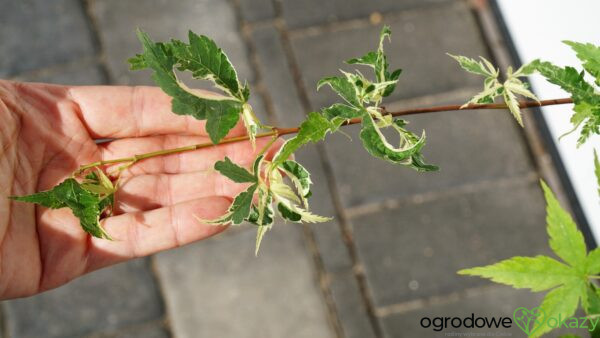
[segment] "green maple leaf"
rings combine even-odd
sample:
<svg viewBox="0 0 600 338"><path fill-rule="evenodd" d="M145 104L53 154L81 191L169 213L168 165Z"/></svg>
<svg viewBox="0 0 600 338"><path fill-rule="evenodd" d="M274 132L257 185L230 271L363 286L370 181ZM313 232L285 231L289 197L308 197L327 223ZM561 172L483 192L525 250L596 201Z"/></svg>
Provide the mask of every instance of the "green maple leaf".
<svg viewBox="0 0 600 338"><path fill-rule="evenodd" d="M312 194L310 188L312 184L309 171L299 163L295 161L291 160L287 160L280 165L279 168L281 170L289 177L295 186L302 200L305 207L308 207L308 199Z"/></svg>
<svg viewBox="0 0 600 338"><path fill-rule="evenodd" d="M215 163L214 168L218 171L223 175L227 177L236 183L257 182L257 177L253 174L248 171L244 168L239 166L231 161L227 156L223 161L219 161Z"/></svg>
<svg viewBox="0 0 600 338"><path fill-rule="evenodd" d="M575 113L570 120L574 125L574 130L582 125L580 136L578 139L578 147L586 142L592 134L600 135L600 96L592 85L585 81L583 72L578 72L574 67L559 67L549 62L544 62L537 60L531 63L538 72L550 82L559 86L564 90L570 93L575 105L574 109ZM583 66L589 71L596 72L595 61L600 62L600 60L594 59L596 54L589 52L587 45L579 44L572 42L568 42L578 52L578 56L583 60L588 60ZM565 134L564 136L572 132L572 131Z"/></svg>
<svg viewBox="0 0 600 338"><path fill-rule="evenodd" d="M586 248L583 234L578 230L576 225L569 213L561 207L558 201L548 186L543 182L541 182L547 204L546 211L547 215L546 219L547 225L547 231L550 238L548 243L556 255L575 268L584 270L584 263L586 259Z"/></svg>
<svg viewBox="0 0 600 338"><path fill-rule="evenodd" d="M600 195L600 161L596 150L594 150L594 169L597 180L598 190L599 197Z"/></svg>
<svg viewBox="0 0 600 338"><path fill-rule="evenodd" d="M423 162L420 152L425 143L425 131L420 138L405 129L404 130L405 121L400 120L396 120L393 125L394 129L398 131L401 141L399 147L394 147L386 140L379 127L374 120L369 114L364 114L360 136L364 147L371 155L395 164L399 164L408 165L419 171L434 171L439 169L436 166L428 165Z"/></svg>
<svg viewBox="0 0 600 338"><path fill-rule="evenodd" d="M587 255L583 236L570 216L559 204L555 196L544 182L541 182L547 204L547 231L550 237L549 242L552 251L565 262L563 263L553 258L545 256L527 257L515 257L487 266L460 270L459 274L484 277L498 283L509 285L516 288L527 288L535 292L549 290L540 306L546 318L566 318L571 316L575 313L580 300L586 312L597 311L596 305L598 304L597 294L591 295L589 289L591 285L588 280L588 276L598 273L600 269L600 250L596 249ZM553 329L544 321L541 326L532 328L532 337L537 337Z"/></svg>
<svg viewBox="0 0 600 338"><path fill-rule="evenodd" d="M375 74L376 82L372 82L359 72L349 73L342 71L345 77L327 77L319 81L318 89L327 84L340 96L344 99L345 103L337 103L322 110L323 117L331 122L330 130L335 131L345 122L354 118L362 118L362 125L360 136L363 145L369 154L393 163L408 166L419 171L433 171L438 170L437 166L426 164L420 151L425 144L425 133L418 137L405 128L406 122L399 119L394 121L390 115L383 115L379 105L383 97L388 96L394 90L401 71L397 70L393 72L388 71L389 66L383 47L384 40L390 37L391 32L388 26L384 26L381 32L378 49L368 53L361 57L348 60L345 63L366 65L372 68ZM391 145L382 132L386 128L392 128L399 134L399 142L398 146Z"/></svg>
<svg viewBox="0 0 600 338"><path fill-rule="evenodd" d="M596 79L596 84L600 86L600 47L594 45L590 43L582 43L570 41L562 41L571 47L575 51L578 58L583 62L583 66L586 71Z"/></svg>
<svg viewBox="0 0 600 338"><path fill-rule="evenodd" d="M174 113L182 115L190 115L199 120L207 120L206 129L213 143L218 143L238 121L242 110L243 104L247 101L249 93L248 88L240 85L236 72L223 51L217 47L213 41L206 37L189 32L190 43L186 44L180 41L174 40L169 43L153 42L147 34L138 29L138 37L144 48L144 52L129 60L132 70L150 68L154 71L152 78L159 87L172 98L172 109ZM177 79L175 69L191 71L195 78L212 81L218 88L222 89L227 96L213 95L191 89Z"/></svg>
<svg viewBox="0 0 600 338"><path fill-rule="evenodd" d="M529 90L527 85L518 78L524 76L531 74L536 68L530 63L523 66L514 72L510 66L507 70L505 82L499 82L499 69L496 69L490 61L480 56L481 62L464 56L458 56L447 53L447 55L456 60L462 68L471 73L479 75L485 76L484 89L473 97L460 108L466 107L470 104L478 104L493 103L496 98L501 96L515 119L523 127L522 116L516 94L538 101L537 97Z"/></svg>
<svg viewBox="0 0 600 338"><path fill-rule="evenodd" d="M315 143L325 138L328 132L330 132L335 129L334 124L327 119L321 114L317 112L311 112L305 121L300 125L299 130L296 136L287 140L274 157L272 161L273 163L273 167L278 167L286 161L287 161L290 156L302 146L310 141Z"/></svg>
<svg viewBox="0 0 600 338"><path fill-rule="evenodd" d="M255 193L258 187L258 184L253 184L235 197L227 212L222 216L216 219L211 220L203 219L196 217L199 222L211 225L222 225L229 224L238 225L240 224L249 217L252 207L252 201Z"/></svg>
<svg viewBox="0 0 600 338"><path fill-rule="evenodd" d="M379 45L377 51L369 52L363 56L358 58L353 58L346 61L349 64L359 64L369 66L373 68L376 78L379 83L392 82L387 84L386 84L381 95L384 97L388 96L395 90L396 82L401 74L402 70L398 69L392 72L388 70L389 66L386 55L383 48L383 44L386 38L390 39L391 35L391 30L389 26L384 26L381 31L380 36Z"/></svg>
<svg viewBox="0 0 600 338"><path fill-rule="evenodd" d="M174 53L178 61L179 69L191 71L194 78L203 79L213 81L216 86L232 97L236 98L242 102L248 101L243 91L248 89L241 86L235 70L225 53L218 47L214 41L205 36L200 36L189 30L189 45L176 40L173 41L174 47Z"/></svg>
<svg viewBox="0 0 600 338"><path fill-rule="evenodd" d="M114 189L108 190L102 185L107 183L103 180L97 179L98 176L89 176L83 184L72 178L67 179L50 190L37 193L25 196L14 196L10 198L19 201L38 204L53 209L68 207L79 220L82 229L91 235L100 238L111 239L101 226L99 222L101 214L106 211L111 209L114 203Z"/></svg>
<svg viewBox="0 0 600 338"><path fill-rule="evenodd" d="M318 90L325 85L329 85L338 95L344 99L347 103L356 108L362 108L362 105L358 96L357 91L354 84L344 77L327 77L322 79L318 82L317 89Z"/></svg>
<svg viewBox="0 0 600 338"><path fill-rule="evenodd" d="M591 284L587 288L587 304L582 304L584 305L584 309L587 315L591 317L597 318L600 313L600 291L595 285ZM600 325L597 325L595 329L591 333L591 338L596 338L600 337Z"/></svg>

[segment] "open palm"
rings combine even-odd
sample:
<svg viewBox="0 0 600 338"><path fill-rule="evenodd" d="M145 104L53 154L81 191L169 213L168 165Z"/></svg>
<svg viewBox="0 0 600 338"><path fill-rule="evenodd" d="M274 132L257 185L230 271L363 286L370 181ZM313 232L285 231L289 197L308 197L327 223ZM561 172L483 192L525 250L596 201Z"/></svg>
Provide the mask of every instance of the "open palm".
<svg viewBox="0 0 600 338"><path fill-rule="evenodd" d="M191 152L148 159L138 163L122 173L121 185L117 193L114 215L101 223L115 241L94 238L84 232L68 208L54 210L9 200L7 196L28 194L51 188L65 179L82 164L134 155L164 149L209 142L203 122L171 113L170 98L154 87L85 86L75 87L0 81L0 299L27 296L59 286L85 273L129 259L147 255L211 236L225 228L200 224L192 215L205 219L215 218L225 213L233 197L246 187L227 180L212 169L214 162L227 156L239 164L249 166L256 153L248 142L211 147ZM244 133L239 125L229 135ZM268 141L263 139L257 142L257 150ZM97 143L97 139L115 139L111 142Z"/></svg>

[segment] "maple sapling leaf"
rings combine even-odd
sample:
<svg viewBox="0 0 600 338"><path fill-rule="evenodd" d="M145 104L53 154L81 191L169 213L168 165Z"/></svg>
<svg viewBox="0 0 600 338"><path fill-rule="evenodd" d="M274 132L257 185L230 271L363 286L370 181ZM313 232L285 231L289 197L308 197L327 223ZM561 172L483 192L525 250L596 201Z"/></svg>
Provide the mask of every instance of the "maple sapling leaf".
<svg viewBox="0 0 600 338"><path fill-rule="evenodd" d="M447 53L447 55L455 59L464 70L474 74L485 76L484 87L483 91L475 95L466 103L460 108L465 108L472 104L478 104L493 103L496 97L501 96L515 119L523 127L522 116L516 94L521 95L539 102L538 98L529 90L527 84L521 81L519 77L530 75L534 70L533 64L526 64L521 67L514 73L512 67L508 67L506 74L506 81L500 82L499 77L500 71L489 61L481 56L479 61L463 56L454 55Z"/></svg>
<svg viewBox="0 0 600 338"><path fill-rule="evenodd" d="M562 42L569 46L575 51L577 56L583 63L583 67L589 74L595 78L596 85L600 86L600 47L594 45L590 43L582 43L571 41L566 40Z"/></svg>
<svg viewBox="0 0 600 338"><path fill-rule="evenodd" d="M372 82L358 71L354 73L342 72L345 77L327 77L318 82L318 89L327 83L340 97L344 98L345 103L338 103L322 110L323 116L333 123L333 132L343 123L353 118L362 117L362 127L360 134L363 146L371 155L395 164L406 165L418 171L434 171L439 169L435 166L426 164L420 151L425 144L425 131L420 138L405 128L406 123L403 119L394 121L390 115L384 114L379 106L383 97L390 95L396 87L401 70L389 72L387 58L383 48L383 41L391 38L391 29L385 25L381 31L378 49L361 57L348 60L345 63L366 65L372 68L375 74L376 82ZM381 130L389 127L394 129L399 135L399 146L392 146L386 139Z"/></svg>
<svg viewBox="0 0 600 338"><path fill-rule="evenodd" d="M588 140L591 135L600 135L600 95L594 86L586 81L584 77L584 71L580 72L571 66L561 67L557 66L549 62L544 62L536 59L532 64L536 71L546 78L547 81L557 85L570 94L575 105L574 110L575 112L571 118L571 121L574 126L573 130L563 135L566 136L581 126L580 136L576 145L580 146ZM591 75L596 76L598 70L595 65L600 64L599 54L597 52L599 48L590 44L584 44L568 41L564 43L569 45L577 52L577 56L584 62L584 67ZM598 78L596 78L596 84L598 84Z"/></svg>
<svg viewBox="0 0 600 338"><path fill-rule="evenodd" d="M206 129L213 143L217 143L224 138L227 134L236 124L241 116L252 143L261 125L247 102L250 93L247 85L242 85L237 76L235 69L224 52L208 37L196 34L190 31L188 35L189 44L175 39L167 43L153 42L147 34L138 29L138 37L145 51L128 60L132 70L151 68L154 72L152 77L157 85L166 93L172 97L172 109L175 114L190 115L199 120L206 120ZM190 71L195 79L211 81L216 88L220 89L224 95L217 95L203 91L191 89L177 78L176 70L181 71Z"/></svg>
<svg viewBox="0 0 600 338"><path fill-rule="evenodd" d="M542 180L541 184L547 204L547 231L549 235L549 243L552 251L566 263L562 263L548 256L522 257L514 257L491 265L461 270L458 274L477 276L490 279L495 282L505 284L517 288L528 288L535 292L551 289L545 296L540 307L547 318L566 318L572 316L575 312L580 300L586 310L590 308L589 303L595 301L589 294L590 283L588 277L600 271L600 250L596 249L587 255L583 235L577 228L570 215L561 207L553 193ZM539 322L532 328L530 337L536 337L553 329L545 322Z"/></svg>
<svg viewBox="0 0 600 338"><path fill-rule="evenodd" d="M214 168L218 171L223 175L227 177L233 181L237 183L241 183L252 182L256 183L258 180L256 176L248 171L244 168L239 166L231 161L227 156L223 161L219 161L215 163Z"/></svg>
<svg viewBox="0 0 600 338"><path fill-rule="evenodd" d="M80 225L84 231L95 237L107 239L111 239L108 233L104 230L100 224L100 219L103 213L112 211L114 203L114 193L115 189L110 181L99 169L98 174L94 173L87 176L83 184L72 178L68 178L50 190L32 194L25 196L12 196L11 199L19 201L38 204L48 208L55 209L67 207L72 210L74 216L80 220Z"/></svg>

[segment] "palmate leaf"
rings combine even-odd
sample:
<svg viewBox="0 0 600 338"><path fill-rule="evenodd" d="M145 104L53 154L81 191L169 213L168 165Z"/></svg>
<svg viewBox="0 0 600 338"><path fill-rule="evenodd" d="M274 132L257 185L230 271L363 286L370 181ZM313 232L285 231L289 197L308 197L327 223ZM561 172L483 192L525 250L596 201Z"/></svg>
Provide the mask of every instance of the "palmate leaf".
<svg viewBox="0 0 600 338"><path fill-rule="evenodd" d="M354 84L345 77L327 77L322 79L318 82L317 89L318 90L325 85L329 85L338 95L344 99L347 103L356 108L362 108L362 104L359 99L357 91Z"/></svg>
<svg viewBox="0 0 600 338"><path fill-rule="evenodd" d="M587 259L586 269L588 274L591 275L595 275L600 274L600 248L596 248L589 253Z"/></svg>
<svg viewBox="0 0 600 338"><path fill-rule="evenodd" d="M578 72L575 68L567 66L563 68L556 66L549 62L544 62L536 59L532 64L538 72L546 78L550 82L559 86L564 90L571 94L573 99L576 104L583 102L587 102L592 105L600 104L600 96L596 94L593 87L585 81L583 73Z"/></svg>
<svg viewBox="0 0 600 338"><path fill-rule="evenodd" d="M329 107L322 109L322 114L327 120L331 121L333 125L331 131L334 132L341 126L343 122L354 118L361 117L365 113L364 110L365 109L352 107L345 104L336 103Z"/></svg>
<svg viewBox="0 0 600 338"><path fill-rule="evenodd" d="M596 150L594 150L594 171L596 176L597 182L598 194L600 197L600 160L599 158Z"/></svg>
<svg viewBox="0 0 600 338"><path fill-rule="evenodd" d="M212 41L205 37L199 37L190 32L190 45L175 40L170 43L154 43L147 34L138 29L138 37L144 47L144 52L130 59L131 68L135 70L150 68L154 71L152 78L159 87L172 98L172 109L174 113L182 115L190 115L199 120L207 120L206 128L213 143L218 143L237 122L246 99L247 89L242 88L239 84L233 68L222 51L216 47ZM230 96L224 96L208 95L202 92L190 89L176 78L175 68L192 71L196 77L213 81L217 86L224 89Z"/></svg>
<svg viewBox="0 0 600 338"><path fill-rule="evenodd" d="M550 257L540 255L533 257L524 257L518 256L484 267L478 267L461 270L457 273L464 275L478 276L489 279L495 282L511 286L515 288L527 288L534 292L547 290L554 287L567 283L578 278L578 274L571 268Z"/></svg>
<svg viewBox="0 0 600 338"><path fill-rule="evenodd" d="M583 62L583 66L586 71L596 79L596 84L600 87L600 47L594 45L590 43L582 43L570 41L562 41L571 47L576 53L578 58Z"/></svg>
<svg viewBox="0 0 600 338"><path fill-rule="evenodd" d="M312 194L310 188L312 183L309 171L296 161L290 160L286 160L279 168L288 176L295 186L305 207L308 207L308 199Z"/></svg>
<svg viewBox="0 0 600 338"><path fill-rule="evenodd" d="M545 315L545 318L568 318L574 315L578 306L580 298L587 297L586 282L582 279L577 279L573 281L565 284L548 292L544 298L540 307ZM554 328L549 325L547 320L542 323L536 322L535 326L532 329L532 334L528 337L538 337L554 329Z"/></svg>
<svg viewBox="0 0 600 338"><path fill-rule="evenodd" d="M516 288L528 288L535 292L551 289L546 295L540 307L545 314L545 318L567 318L574 314L580 301L586 312L595 311L595 306L600 303L597 293L590 294L590 288L595 289L588 281L588 275L597 273L600 269L600 250L596 249L586 256L586 250L582 235L566 211L562 209L555 197L545 183L541 183L547 203L547 230L550 237L549 242L553 252L568 264L564 264L548 256L524 257L514 257L489 266L472 268L459 271L459 274L473 275L491 279L492 281L512 286ZM530 337L537 337L553 329L545 319L541 324L536 322L537 327L532 328Z"/></svg>
<svg viewBox="0 0 600 338"><path fill-rule="evenodd" d="M231 161L227 156L223 161L219 161L215 163L214 168L218 171L223 175L227 177L233 181L237 183L248 183L257 182L257 177L253 174L248 171L244 168L239 166Z"/></svg>
<svg viewBox="0 0 600 338"><path fill-rule="evenodd" d="M173 41L174 49L174 54L178 61L179 70L187 70L192 72L194 78L209 80L214 82L216 86L226 92L230 96L238 99L239 101L246 102L248 98L243 96L243 89L238 79L236 71L225 53L218 47L214 41L205 36L200 36L189 30L189 45L175 40Z"/></svg>
<svg viewBox="0 0 600 338"><path fill-rule="evenodd" d="M586 142L590 136L600 134L600 95L595 91L594 87L585 81L583 72L579 72L574 68L569 66L562 68L547 62L537 60L533 62L536 70L550 82L559 86L564 90L570 93L575 105L574 109L575 113L571 119L576 129L579 125L583 125L578 140L578 147Z"/></svg>
<svg viewBox="0 0 600 338"><path fill-rule="evenodd" d="M365 148L371 155L385 160L392 163L406 165L420 171L434 171L439 169L435 166L424 164L420 150L425 144L425 131L420 138L406 130L400 127L395 129L399 131L402 142L399 147L394 147L387 141L371 115L365 114L362 121L362 128L360 132L360 137Z"/></svg>
<svg viewBox="0 0 600 338"><path fill-rule="evenodd" d="M449 56L456 60L463 69L471 73L481 75L487 77L497 78L499 74L499 70L494 67L486 58L480 57L482 61L478 61L474 59L463 56L457 55L453 55L449 53L445 53Z"/></svg>
<svg viewBox="0 0 600 338"><path fill-rule="evenodd" d="M113 195L114 191L102 195L89 190L95 190L95 188L90 188L86 189L76 180L72 178L68 178L61 183L50 190L26 196L13 196L11 199L24 202L39 204L49 208L56 209L66 207L72 210L74 216L80 220L80 224L84 231L95 237L109 239L111 239L101 226L99 222L101 214L108 209L112 208L114 202Z"/></svg>
<svg viewBox="0 0 600 338"><path fill-rule="evenodd" d="M205 224L214 225L225 225L230 223L233 225L238 225L240 224L249 217L252 206L252 201L255 193L258 187L258 184L253 184L234 198L233 202L226 213L222 216L216 219L209 220L200 218L195 216L198 221Z"/></svg>
<svg viewBox="0 0 600 338"><path fill-rule="evenodd" d="M297 150L303 145L309 142L317 142L323 139L330 132L336 128L334 124L317 112L311 112L305 121L300 125L300 129L296 136L287 140L274 157L272 161L272 167L277 168L282 164Z"/></svg>
<svg viewBox="0 0 600 338"><path fill-rule="evenodd" d="M560 205L558 201L548 186L542 181L541 183L544 193L547 205L546 209L547 215L546 219L547 223L547 231L550 237L549 242L551 248L559 257L572 266L577 268L584 269L586 258L586 248L584 239L582 233L578 230L576 225L571 217Z"/></svg>
<svg viewBox="0 0 600 338"><path fill-rule="evenodd" d="M539 101L537 98L518 77L529 75L536 69L532 63L523 65L515 73L509 66L506 73L506 80L502 83L498 80L499 72L487 59L480 57L481 62L464 56L459 56L447 54L458 62L462 68L471 73L485 76L484 89L473 97L460 108L465 108L471 104L478 104L493 103L496 98L501 96L515 119L523 127L522 115L516 95L521 95L534 100Z"/></svg>
<svg viewBox="0 0 600 338"><path fill-rule="evenodd" d="M586 301L582 305L586 314L590 317L597 319L600 314L600 296L598 288L595 285L591 284L587 288L587 297ZM590 333L592 338L600 338L600 325L596 325L596 328ZM582 301L586 298L582 297Z"/></svg>
<svg viewBox="0 0 600 338"><path fill-rule="evenodd" d="M388 82L380 95L383 97L387 97L393 92L396 86L396 82L401 74L402 70L398 69L392 72L388 70L389 66L385 52L384 54L383 44L386 38L391 38L391 30L389 26L384 26L381 31L380 36L379 45L377 51L368 52L364 56L347 60L346 63L351 64L357 64L369 66L373 68L377 82L381 83Z"/></svg>

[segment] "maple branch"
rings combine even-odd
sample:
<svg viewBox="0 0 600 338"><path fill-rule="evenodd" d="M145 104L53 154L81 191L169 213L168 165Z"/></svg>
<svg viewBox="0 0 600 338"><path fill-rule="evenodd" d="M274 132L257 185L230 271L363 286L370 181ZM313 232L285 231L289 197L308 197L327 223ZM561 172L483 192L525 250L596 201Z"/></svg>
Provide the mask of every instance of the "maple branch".
<svg viewBox="0 0 600 338"><path fill-rule="evenodd" d="M79 174L89 169L99 166L121 163L128 163L126 168L141 160L154 157L168 155L196 150L213 146L238 142L249 140L249 136L241 136L223 139L218 144L209 143L205 143L187 146L178 148L162 150L118 159L99 161L81 166L73 175ZM491 103L487 104L470 104L461 109L461 105L448 105L407 109L393 112L389 112L382 108L384 115L390 115L394 117L400 116L422 114L427 113L466 110L497 109L507 109L506 104L500 103ZM520 108L529 108L573 103L572 98L561 98L559 99L553 99L537 101L519 101L518 103ZM255 138L272 137L293 134L297 133L300 128L296 127L288 128L274 127L271 131L257 134ZM343 126L351 125L361 123L362 118L354 118L342 123Z"/></svg>

